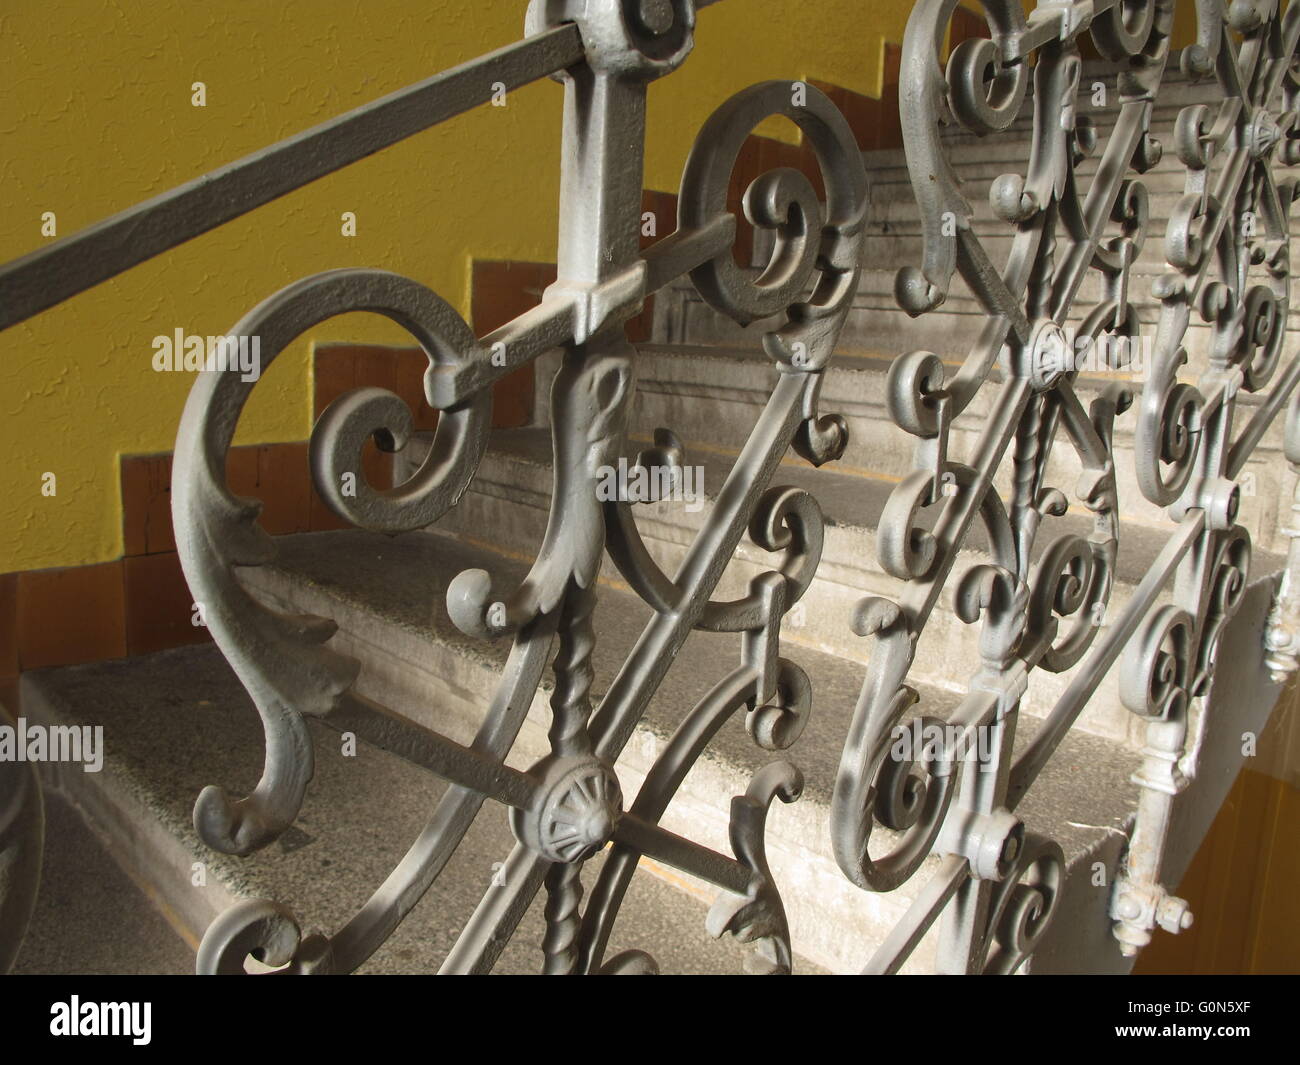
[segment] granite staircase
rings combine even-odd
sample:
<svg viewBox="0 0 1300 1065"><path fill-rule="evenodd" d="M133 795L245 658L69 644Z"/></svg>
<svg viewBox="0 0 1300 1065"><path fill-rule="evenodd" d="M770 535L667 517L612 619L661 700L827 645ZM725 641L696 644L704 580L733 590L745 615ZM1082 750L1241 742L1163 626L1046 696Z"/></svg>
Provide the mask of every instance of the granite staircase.
<svg viewBox="0 0 1300 1065"><path fill-rule="evenodd" d="M339 734L313 721L318 767L299 824L277 844L246 860L220 856L199 843L189 819L193 800L205 784L250 788L261 765L261 730L250 702L213 646L199 646L126 660L25 675L22 710L30 721L104 724L109 759L102 774L55 766L47 783L77 808L138 885L192 945L214 916L240 897L278 898L315 927L334 930L369 897L419 832L443 785L396 755L361 743L354 758L341 753ZM876 562L876 526L891 488L911 467L911 441L889 421L882 397L891 356L926 347L955 365L984 318L967 293L956 287L942 312L910 320L892 302L893 271L919 259L919 222L901 151L867 152L873 211L862 286L822 394L822 410L845 415L851 440L844 458L819 470L789 456L773 482L808 489L826 517L826 540L819 575L784 627L783 650L813 681L813 714L790 755L809 781L800 801L770 813L769 851L803 969L859 970L924 885L925 870L891 895L866 895L844 879L830 854L829 804L839 756L871 646L848 627L852 606L864 595L896 596L899 584ZM541 541L549 506L552 462L545 386L558 361L550 355L539 362L539 402L532 427L497 431L471 489L435 529L392 537L347 530L280 537L272 563L243 573L249 589L279 610L328 616L340 625L332 645L363 663L357 691L462 742L470 739L494 690L508 647L463 636L445 613L446 585L464 569L486 569L503 588L523 577ZM685 444L685 462L702 470L702 498L637 506L638 524L654 559L671 574L703 525L776 377L757 345L765 322L743 331L721 321L685 285L662 294L656 304L656 342L641 347L630 457L663 425ZM1111 676L1018 809L1030 829L1060 841L1070 870L1063 911L1027 968L1033 972L1124 972L1130 965L1109 933L1108 897L1137 804L1142 730L1119 702ZM450 866L365 971L432 971L508 854L512 840L501 810L489 803ZM610 949L647 949L667 972L740 971L742 947L707 940L703 913L716 890L646 860ZM624 795L633 795L673 727L739 657L739 636L698 632L684 646L618 763ZM727 852L727 808L768 759L733 720L692 770L662 823L673 831ZM924 634L912 676L921 689L920 709L940 717L957 704L978 664L977 642L946 600ZM984 198L989 180L1024 163L1030 129L1025 119L991 151L968 134L948 133L955 165L969 184L976 226L995 259L1005 239ZM1244 501L1244 521L1255 540L1254 572L1264 580L1282 568L1279 508L1286 469L1275 430L1255 453L1256 494ZM607 560L596 615L596 697L606 689L650 614ZM1119 482L1124 526L1112 612L1121 609L1168 535L1168 523L1142 499L1130 473ZM1147 174L1152 220L1133 287L1144 293L1163 263L1160 234L1182 190L1182 170L1173 159ZM1028 742L1073 674L1036 674L1020 714L1018 745ZM1186 823L1185 862L1238 768L1229 763L1197 784L1205 814ZM539 900L499 965L500 971L535 971L542 925ZM547 751L545 684L508 762L522 770ZM718 597L739 596L771 558L746 541L724 576ZM1208 91L1172 78L1157 101L1157 136L1185 103L1208 99ZM978 401L959 421L954 447L971 449L986 411ZM429 442L421 437L394 458L398 481L421 460ZM1061 443L1049 483L1072 487L1072 457ZM1118 464L1131 470L1132 415L1118 423ZM1043 531L1085 529L1085 513L1070 511ZM1115 378L1098 373L1080 382L1085 398ZM927 939L905 971L925 968L935 946ZM1093 116L1103 138L1114 109L1097 108Z"/></svg>

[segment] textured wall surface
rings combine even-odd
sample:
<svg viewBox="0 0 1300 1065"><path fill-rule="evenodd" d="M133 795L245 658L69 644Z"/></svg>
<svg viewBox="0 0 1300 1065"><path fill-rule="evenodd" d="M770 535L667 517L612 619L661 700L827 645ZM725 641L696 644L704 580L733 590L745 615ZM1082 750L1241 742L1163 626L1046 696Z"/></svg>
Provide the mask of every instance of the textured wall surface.
<svg viewBox="0 0 1300 1065"><path fill-rule="evenodd" d="M381 267L417 277L467 313L472 257L554 261L561 88L549 80L513 93L504 108L481 108L268 205L0 335L5 384L0 399L4 463L0 468L0 571L92 563L121 555L118 455L170 449L191 377L152 371L152 337L182 328L189 334L223 334L254 304L300 276L342 266ZM370 0L366 3L236 0L218 4L10 0L0 12L0 256L7 260L42 245L41 214L54 211L60 236L352 107L520 37L523 0ZM744 0L701 12L697 54L673 79L652 88L648 186L673 189L698 124L731 92L762 77L812 77L878 93L882 41L902 37L906 1L821 0L815 21L802 3ZM369 316L349 316L317 328L280 359L257 390L241 424L239 443L304 439L311 426L307 354L314 339L404 342L397 327ZM357 213L357 236L340 235L343 211ZM191 106L191 84L206 82L207 107ZM55 473L56 495L41 495L42 474Z"/></svg>

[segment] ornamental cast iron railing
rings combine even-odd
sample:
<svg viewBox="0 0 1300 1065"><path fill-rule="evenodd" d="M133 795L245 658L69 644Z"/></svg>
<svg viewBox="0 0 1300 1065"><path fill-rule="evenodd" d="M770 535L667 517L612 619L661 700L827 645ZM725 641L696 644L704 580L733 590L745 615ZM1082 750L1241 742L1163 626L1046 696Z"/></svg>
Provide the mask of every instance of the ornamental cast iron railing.
<svg viewBox="0 0 1300 1065"><path fill-rule="evenodd" d="M333 622L274 613L246 591L234 572L273 557L256 504L225 486L226 455L253 382L217 369L199 376L183 415L174 460L173 518L184 571L217 643L256 703L265 727L266 765L254 791L239 798L211 785L198 796L193 822L209 847L246 856L291 827L313 774L309 715L399 753L450 782L419 838L369 901L334 935L304 935L294 914L272 900L241 902L210 926L197 956L200 972L243 972L247 956L300 973L354 971L380 947L440 874L486 801L509 807L517 845L443 964L445 973L489 971L537 893L546 893L542 967L546 973L649 972L657 963L642 951L605 956L625 891L642 855L721 888L708 928L756 943L760 970L789 972L793 953L782 898L764 853L768 806L799 799L798 743L818 682L781 654L782 620L810 586L822 552L823 514L811 493L770 484L789 448L818 467L844 452L845 420L819 410L820 387L859 281L869 179L847 120L816 87L764 81L727 100L701 128L682 175L677 231L639 251L647 85L687 60L699 2L687 0L533 0L523 40L324 124L0 268L0 327L6 327L270 200L518 86L552 75L565 86L558 278L535 308L480 339L445 301L416 281L374 269L338 269L299 280L252 309L229 334L259 337L265 364L312 326L343 312L376 311L405 327L429 355L425 396L441 413L433 447L414 477L393 489L339 487L371 438L398 449L411 437L411 411L391 392L362 387L335 401L314 426L309 452L316 491L354 526L391 533L431 526L466 493L488 444L492 384L550 349L564 350L551 392L554 480L547 532L526 580L501 590L483 570L464 571L447 590L449 616L470 637L511 641L509 658L477 735L467 746L404 719L352 691L359 665L329 648ZM914 471L896 486L878 525L879 563L902 584L896 598L867 597L850 620L871 650L834 785L829 833L842 874L865 892L889 892L935 868L866 968L895 973L937 924L941 971L1014 972L1032 952L1056 910L1067 871L1059 845L1027 831L1014 811L1116 662L1124 704L1148 723L1138 813L1110 912L1127 954L1187 919L1160 876L1171 804L1185 782L1218 638L1245 585L1252 541L1236 520L1243 465L1300 380L1300 357L1282 355L1289 309L1289 210L1297 185L1275 171L1300 160L1295 57L1300 16L1270 0L1196 0L1197 43L1180 53L1185 76L1218 81L1222 101L1183 109L1170 144L1186 174L1186 191L1168 223L1153 360L1139 395L1118 380L1085 407L1068 354L1067 329L1091 339L1138 336L1129 276L1149 229L1144 174L1162 157L1151 116L1170 58L1173 0L1042 2L1026 17L1018 0L983 0L990 38L964 41L942 62L956 0L918 0L906 29L899 89L906 158L923 226L923 259L898 271L896 300L911 316L937 314L958 275L988 318L955 375L930 351L898 354L885 397L894 423L916 439ZM779 372L765 407L678 572L671 577L650 557L629 501L598 498L598 473L623 458L638 355L624 331L648 296L686 274L707 304L740 324L775 319L761 344ZM979 628L980 667L946 725L994 736L992 772L965 772L952 747L908 763L890 756L891 742L918 695L908 682L918 639L948 584L960 619ZM682 720L635 796L623 797L613 765L692 631L743 633L741 659ZM731 855L665 830L659 820L720 726L741 713L755 745L779 754L730 805ZM825 196L797 169L764 172L743 198L748 222L770 232L772 253L761 273L737 266L727 185L746 136L771 115L792 120L815 153ZM987 253L947 155L946 122L995 140L1032 109L1032 141L1022 169L994 181L989 199L1012 244L1004 263ZM1120 531L1113 421L1136 405L1136 481L1168 518L1168 541L1122 610L1110 606ZM592 699L596 576L605 551L653 614L606 693ZM1077 109L1084 36L1117 65L1118 118L1105 139ZM1077 500L1092 513L1092 532L1035 542L1068 497L1046 481L1048 456L1067 447L1078 455ZM1291 589L1300 557L1295 545L1267 635L1270 666L1281 680L1300 657L1300 607ZM548 755L524 772L505 763L555 648ZM1012 756L1020 702L1044 670L1073 676L1031 744ZM744 535L778 558L736 601L715 600L715 588ZM989 411L969 465L949 453L951 425L983 390ZM681 445L667 432L636 458L641 465L680 466ZM1208 351L1191 358L1185 340L1194 316L1210 326ZM1300 463L1300 408L1291 404L1286 457ZM1244 392L1262 396L1240 428L1233 423ZM988 557L948 581L964 549ZM593 883L583 887L587 859L609 847ZM993 484L1006 461L1012 487L1005 497ZM1100 159L1090 179L1077 169L1089 154Z"/></svg>

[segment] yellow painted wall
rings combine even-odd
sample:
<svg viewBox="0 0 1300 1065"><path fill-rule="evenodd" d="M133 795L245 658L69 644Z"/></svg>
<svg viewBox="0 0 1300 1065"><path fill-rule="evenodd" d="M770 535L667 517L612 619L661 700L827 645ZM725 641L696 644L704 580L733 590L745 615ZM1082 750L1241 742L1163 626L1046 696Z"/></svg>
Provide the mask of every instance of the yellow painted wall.
<svg viewBox="0 0 1300 1065"><path fill-rule="evenodd" d="M382 267L426 282L468 316L470 258L554 260L562 88L549 80L513 93L506 108L484 107L298 191L0 334L0 572L100 562L122 554L118 455L171 449L191 377L152 371L152 337L182 328L189 334L223 334L254 304L302 275L343 266ZM521 37L525 0L225 0L221 3L5 0L0 17L0 258L7 261L41 246L41 213L55 211L60 237L303 128ZM908 0L818 0L816 19L790 0L730 0L700 13L696 53L676 75L652 88L647 185L674 190L694 132L716 105L743 85L769 77L817 78L878 94L883 40L902 38ZM240 444L305 439L310 429L308 351L316 339L403 342L401 330L373 316L350 316L325 324L284 354L260 384L241 424ZM340 213L357 212L357 237L340 235ZM191 83L207 83L207 107L191 106ZM56 473L56 496L41 495L43 473Z"/></svg>
<svg viewBox="0 0 1300 1065"><path fill-rule="evenodd" d="M122 553L117 456L170 449L191 378L151 370L152 337L182 328L189 334L223 334L254 304L302 275L343 266L381 267L419 278L468 315L471 258L554 259L561 88L548 80L513 93L506 108L485 107L379 154L136 268L0 335L0 572L107 561ZM212 5L185 2L4 0L0 25L0 259L11 259L42 245L41 215L55 211L60 237L304 128L520 37L525 0L228 0ZM884 42L901 40L910 0L730 0L700 12L696 51L682 70L651 88L647 186L673 191L698 126L723 99L751 82L773 77L818 79L879 96ZM400 329L367 315L327 322L283 355L260 385L241 425L240 444L305 439L310 428L308 351L317 340L403 342ZM357 237L340 235L340 213L357 212ZM191 83L207 85L207 107L191 106ZM57 495L40 494L46 471L57 475Z"/></svg>

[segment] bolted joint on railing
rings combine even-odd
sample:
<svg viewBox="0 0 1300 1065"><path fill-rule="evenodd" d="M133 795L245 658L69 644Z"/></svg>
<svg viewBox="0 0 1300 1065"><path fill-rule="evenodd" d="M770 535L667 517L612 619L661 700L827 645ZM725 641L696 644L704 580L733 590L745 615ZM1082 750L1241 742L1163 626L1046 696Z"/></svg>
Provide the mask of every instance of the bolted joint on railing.
<svg viewBox="0 0 1300 1065"><path fill-rule="evenodd" d="M567 23L575 24L581 32L588 67L594 74L650 80L666 75L679 67L693 48L696 0L530 0L525 21L525 36L532 37Z"/></svg>
<svg viewBox="0 0 1300 1065"><path fill-rule="evenodd" d="M1151 940L1151 931L1157 927L1171 934L1176 934L1191 927L1194 919L1188 903L1184 899L1171 895L1159 884L1147 884L1130 880L1125 876L1117 879L1110 914L1116 923L1114 933L1119 943L1121 952L1126 957L1136 957Z"/></svg>

